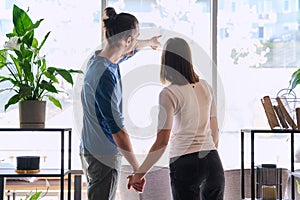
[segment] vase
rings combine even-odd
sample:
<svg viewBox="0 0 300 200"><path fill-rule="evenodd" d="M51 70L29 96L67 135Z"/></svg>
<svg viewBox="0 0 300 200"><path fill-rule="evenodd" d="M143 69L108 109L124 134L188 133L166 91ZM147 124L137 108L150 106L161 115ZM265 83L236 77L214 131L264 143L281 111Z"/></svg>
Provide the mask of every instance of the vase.
<svg viewBox="0 0 300 200"><path fill-rule="evenodd" d="M23 101L19 102L19 112L20 128L45 128L46 105L46 101L32 100L25 100L27 101Z"/></svg>

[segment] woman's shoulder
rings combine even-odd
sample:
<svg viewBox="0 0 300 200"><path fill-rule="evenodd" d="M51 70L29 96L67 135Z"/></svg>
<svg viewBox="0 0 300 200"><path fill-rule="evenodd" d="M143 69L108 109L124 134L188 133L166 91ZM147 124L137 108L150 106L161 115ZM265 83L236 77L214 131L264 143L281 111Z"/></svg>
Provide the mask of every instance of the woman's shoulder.
<svg viewBox="0 0 300 200"><path fill-rule="evenodd" d="M202 84L200 85L205 86L209 88L210 90L212 88L210 84L204 79L199 79L199 80L198 84Z"/></svg>
<svg viewBox="0 0 300 200"><path fill-rule="evenodd" d="M175 87L174 85L169 85L165 87L161 90L160 95L161 96L172 96L170 97L174 96L175 91L174 93Z"/></svg>
<svg viewBox="0 0 300 200"><path fill-rule="evenodd" d="M170 89L171 91L170 86L167 86L165 87L161 90L160 95L168 95L166 94L170 93Z"/></svg>
<svg viewBox="0 0 300 200"><path fill-rule="evenodd" d="M199 79L199 82L197 83L201 84L205 84L209 85L207 81L204 79Z"/></svg>

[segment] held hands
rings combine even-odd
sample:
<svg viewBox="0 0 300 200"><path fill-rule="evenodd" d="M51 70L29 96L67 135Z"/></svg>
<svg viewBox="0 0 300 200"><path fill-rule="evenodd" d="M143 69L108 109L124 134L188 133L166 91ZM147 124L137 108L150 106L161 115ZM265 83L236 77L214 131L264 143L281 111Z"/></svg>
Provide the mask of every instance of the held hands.
<svg viewBox="0 0 300 200"><path fill-rule="evenodd" d="M131 189L131 187L137 192L138 192L142 193L145 185L146 183L146 179L140 176L140 174L132 174L127 177L128 178L128 182L127 187L129 189Z"/></svg>

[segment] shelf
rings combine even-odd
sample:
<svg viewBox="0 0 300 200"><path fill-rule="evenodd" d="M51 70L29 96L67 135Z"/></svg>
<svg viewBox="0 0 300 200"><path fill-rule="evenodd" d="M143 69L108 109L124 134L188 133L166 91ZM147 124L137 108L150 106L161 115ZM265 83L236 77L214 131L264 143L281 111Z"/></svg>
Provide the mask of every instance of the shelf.
<svg viewBox="0 0 300 200"><path fill-rule="evenodd" d="M290 161L291 179L291 199L295 199L295 197L294 176L297 174L293 174L295 169L294 160L295 157L294 140L296 134L300 133L300 130L286 129L241 129L241 197L245 197L245 177L244 173L245 167L244 159L245 141L245 134L250 134L250 146L251 166L250 173L251 171L250 182L250 195L251 197L255 197L256 196L255 185L255 171L254 173L255 167L255 136L264 133L272 133L280 135L281 133L288 134L289 134L290 139L289 144L290 142L290 157L291 163ZM246 200L251 199L251 198L245 198ZM260 200L256 198L252 198L257 200ZM290 199L285 199L288 200Z"/></svg>
<svg viewBox="0 0 300 200"><path fill-rule="evenodd" d="M286 129L241 129L241 132L248 133L254 132L257 133L300 133L300 130Z"/></svg>
<svg viewBox="0 0 300 200"><path fill-rule="evenodd" d="M72 128L0 128L1 133L3 131L20 131L18 132L23 131L39 131L43 132L48 131L54 132L63 131L72 131Z"/></svg>
<svg viewBox="0 0 300 200"><path fill-rule="evenodd" d="M56 169L52 168L48 168L40 169L40 172L36 173L26 174L17 173L13 167L0 167L0 200L4 200L5 188L5 178L10 177L60 177L60 200L64 200L64 176L68 175L67 176L67 191L68 189L67 200L71 200L71 157L72 129L70 128L0 128L0 133L11 132L22 132L26 133L31 132L56 132L60 134L60 145L56 148L60 150L60 158L58 158L60 161L60 169L58 165ZM66 170L65 166L65 156L68 156L67 164L68 166ZM67 143L67 149L65 149L65 143ZM64 137L67 135L67 138Z"/></svg>
<svg viewBox="0 0 300 200"><path fill-rule="evenodd" d="M294 172L289 173L295 177L298 177L299 179L300 175L300 171L298 170L297 170Z"/></svg>
<svg viewBox="0 0 300 200"><path fill-rule="evenodd" d="M251 200L251 198L244 198L246 199L242 199L245 200ZM262 200L262 198L258 198L260 199L255 198L255 200ZM291 199L283 199L285 198L281 199L282 200L293 200ZM280 200L278 199L277 199L275 200Z"/></svg>
<svg viewBox="0 0 300 200"><path fill-rule="evenodd" d="M60 169L41 169L39 173L27 174L16 173L15 170L16 169L0 169L0 176L11 177L59 177L67 175L71 172L71 170L65 169L64 170L63 174L62 174Z"/></svg>

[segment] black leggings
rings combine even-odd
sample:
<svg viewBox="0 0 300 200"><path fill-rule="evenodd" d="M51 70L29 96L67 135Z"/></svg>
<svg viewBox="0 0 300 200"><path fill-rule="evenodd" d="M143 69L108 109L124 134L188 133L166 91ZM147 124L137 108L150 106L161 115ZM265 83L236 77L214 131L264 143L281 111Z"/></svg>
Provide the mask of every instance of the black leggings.
<svg viewBox="0 0 300 200"><path fill-rule="evenodd" d="M203 151L195 153L189 154L174 158L170 158L170 176L172 189L173 199L176 200L223 200L225 180L223 167L218 153L215 149L211 151Z"/></svg>

